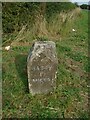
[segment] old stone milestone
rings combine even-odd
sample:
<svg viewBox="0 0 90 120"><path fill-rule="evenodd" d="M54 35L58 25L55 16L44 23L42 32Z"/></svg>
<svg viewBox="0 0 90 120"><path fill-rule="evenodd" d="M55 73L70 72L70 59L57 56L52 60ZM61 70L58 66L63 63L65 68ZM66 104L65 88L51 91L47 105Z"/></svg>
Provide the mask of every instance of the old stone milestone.
<svg viewBox="0 0 90 120"><path fill-rule="evenodd" d="M31 49L27 59L27 65L28 79L29 89L30 93L34 95L35 94L43 93L47 93L53 90L56 86L56 81L55 83L56 79L57 67L58 62L57 58L56 51L55 43L51 41L38 41L33 45L32 50Z"/></svg>

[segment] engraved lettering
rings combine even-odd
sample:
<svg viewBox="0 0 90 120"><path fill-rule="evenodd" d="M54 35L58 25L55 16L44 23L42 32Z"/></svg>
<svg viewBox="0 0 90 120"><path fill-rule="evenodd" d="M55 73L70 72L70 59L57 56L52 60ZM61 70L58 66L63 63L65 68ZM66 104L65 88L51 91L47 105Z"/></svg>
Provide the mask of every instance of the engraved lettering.
<svg viewBox="0 0 90 120"><path fill-rule="evenodd" d="M45 82L50 81L50 78L39 78L41 79L38 78L36 79L32 79L33 82Z"/></svg>
<svg viewBox="0 0 90 120"><path fill-rule="evenodd" d="M40 71L47 70L51 70L52 68L52 66L48 65L50 66L35 66L30 70L35 71Z"/></svg>

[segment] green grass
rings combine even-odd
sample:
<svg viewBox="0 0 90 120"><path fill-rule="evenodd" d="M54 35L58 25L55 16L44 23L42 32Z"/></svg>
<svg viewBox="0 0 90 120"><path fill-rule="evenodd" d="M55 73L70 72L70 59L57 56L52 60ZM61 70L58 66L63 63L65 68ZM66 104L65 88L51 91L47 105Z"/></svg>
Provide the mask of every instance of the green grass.
<svg viewBox="0 0 90 120"><path fill-rule="evenodd" d="M87 85L88 59L88 55L87 51L88 47L88 34L87 30L88 28L87 15L88 15L87 11L82 11L82 16L77 19L76 20L74 24L73 22L73 28L77 30L74 32L71 31L70 34L69 34L61 39L56 41L57 54L58 58L58 67L57 82L57 86L55 90L51 93L49 93L45 95L37 95L33 96L29 93L28 92L27 71L26 66L28 53L31 46L12 46L11 50L7 51L3 50L3 75L2 73L3 82L2 80L3 86L3 118L27 118L25 119L32 118L42 118L40 119L49 118L84 118L88 118L88 90Z"/></svg>

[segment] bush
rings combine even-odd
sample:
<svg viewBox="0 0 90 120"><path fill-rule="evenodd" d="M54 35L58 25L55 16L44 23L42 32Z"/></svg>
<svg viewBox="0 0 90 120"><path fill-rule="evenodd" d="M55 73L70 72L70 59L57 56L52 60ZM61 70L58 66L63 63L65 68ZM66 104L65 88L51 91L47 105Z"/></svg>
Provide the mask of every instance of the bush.
<svg viewBox="0 0 90 120"><path fill-rule="evenodd" d="M47 2L45 5L45 3L31 2L15 2L17 3L11 2L6 2L8 3L3 3L2 6L2 21L3 29L3 33L12 33L16 31L16 32L20 31L23 25L27 25L27 28L33 28L33 23L34 25L38 18L37 16L41 17L38 15L42 14L43 14L43 15L48 22L49 20L49 18L54 15L62 11L68 12L69 11L75 8L76 7L75 4L69 2L65 3L61 2L54 2L56 3L50 2L51 3ZM43 7L45 7L45 11L43 13L42 10L43 12Z"/></svg>
<svg viewBox="0 0 90 120"><path fill-rule="evenodd" d="M83 9L88 9L88 5L87 4L83 4L79 7Z"/></svg>
<svg viewBox="0 0 90 120"><path fill-rule="evenodd" d="M3 3L2 5L2 9L3 15L2 13L2 18L3 32L6 33L11 33L15 31L19 31L22 27L22 26L27 24L29 25L34 19L35 11L38 10L39 3L12 3L8 2L10 3Z"/></svg>

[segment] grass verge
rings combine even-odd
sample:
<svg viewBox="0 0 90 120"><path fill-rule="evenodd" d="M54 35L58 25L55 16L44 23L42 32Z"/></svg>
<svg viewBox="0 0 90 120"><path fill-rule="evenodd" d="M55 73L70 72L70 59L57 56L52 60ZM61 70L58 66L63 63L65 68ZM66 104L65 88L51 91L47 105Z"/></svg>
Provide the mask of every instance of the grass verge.
<svg viewBox="0 0 90 120"><path fill-rule="evenodd" d="M88 97L87 76L87 68L86 70L88 55L87 51L88 41L87 27L88 25L87 18L88 14L87 11L82 11L82 17L78 18L73 25L73 28L77 31L73 32L72 29L68 35L69 36L63 36L63 38L59 40L55 41L57 50L58 60L59 64L58 65L57 86L57 88L51 93L46 94L48 95L38 95L32 96L28 91L27 72L26 65L28 52L31 46L31 44L25 46L24 44L21 46L12 46L10 50L8 51L3 50L3 77L2 75L3 81L2 80L3 86L3 118L42 118L40 119L47 118L88 118Z"/></svg>

